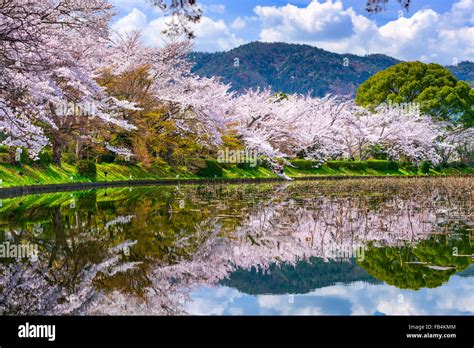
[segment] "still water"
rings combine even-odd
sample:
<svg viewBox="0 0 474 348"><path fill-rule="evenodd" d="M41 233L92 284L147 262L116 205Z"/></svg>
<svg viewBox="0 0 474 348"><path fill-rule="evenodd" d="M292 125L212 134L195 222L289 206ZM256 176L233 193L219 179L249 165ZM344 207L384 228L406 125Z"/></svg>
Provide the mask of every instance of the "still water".
<svg viewBox="0 0 474 348"><path fill-rule="evenodd" d="M174 186L119 188L25 196L0 200L0 315L32 314L82 315L86 314L163 315L199 314L226 315L301 315L390 315L399 314L474 315L474 239L473 178L431 178L322 181L235 185Z"/></svg>

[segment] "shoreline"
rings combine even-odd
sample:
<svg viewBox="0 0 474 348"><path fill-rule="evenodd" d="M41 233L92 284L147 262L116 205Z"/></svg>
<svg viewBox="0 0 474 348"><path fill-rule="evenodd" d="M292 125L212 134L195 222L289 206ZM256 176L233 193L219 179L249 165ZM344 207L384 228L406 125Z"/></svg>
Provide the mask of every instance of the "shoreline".
<svg viewBox="0 0 474 348"><path fill-rule="evenodd" d="M30 185L20 186L0 187L0 198L11 198L30 195L63 192L89 190L106 188L155 186L194 185L250 184L277 182L310 181L347 180L372 179L425 179L438 178L461 177L474 177L474 174L463 174L459 175L380 175L376 176L366 175L309 176L293 177L289 180L280 177L262 178L209 178L195 179L191 178L175 179L156 179L134 180L101 181L95 182L84 182Z"/></svg>

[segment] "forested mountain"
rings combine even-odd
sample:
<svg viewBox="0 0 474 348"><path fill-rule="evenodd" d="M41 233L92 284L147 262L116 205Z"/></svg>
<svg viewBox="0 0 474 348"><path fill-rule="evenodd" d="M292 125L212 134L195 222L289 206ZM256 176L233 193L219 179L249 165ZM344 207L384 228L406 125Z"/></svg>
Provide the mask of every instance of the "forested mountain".
<svg viewBox="0 0 474 348"><path fill-rule="evenodd" d="M472 86L470 87L474 87L474 63L472 62L465 61L460 63L456 66L447 66L447 67L458 79L463 80L467 82Z"/></svg>
<svg viewBox="0 0 474 348"><path fill-rule="evenodd" d="M271 86L274 91L281 91L287 93L307 93L312 90L312 96L324 96L325 94L354 95L359 85L375 73L400 62L396 59L382 54L375 54L364 56L332 53L312 46L282 43L271 43L253 42L238 47L226 52L209 53L195 52L190 55L195 64L193 71L202 76L221 76L223 82L232 84L233 90L242 91L251 88ZM473 78L474 63L464 62L448 68L460 79L469 80L472 85Z"/></svg>

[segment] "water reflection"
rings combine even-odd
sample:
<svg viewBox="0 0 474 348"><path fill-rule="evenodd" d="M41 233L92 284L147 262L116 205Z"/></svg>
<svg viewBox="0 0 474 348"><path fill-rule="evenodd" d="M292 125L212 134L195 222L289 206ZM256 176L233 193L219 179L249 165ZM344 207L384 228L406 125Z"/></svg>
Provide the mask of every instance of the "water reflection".
<svg viewBox="0 0 474 348"><path fill-rule="evenodd" d="M425 313L430 307L433 314L472 314L473 277L469 271L472 261L473 220L472 178L440 178L421 180L348 180L337 182L312 182L235 186L196 186L113 189L31 196L3 200L0 209L0 245L30 244L38 247L37 257L17 259L1 258L0 313L8 315L17 314L260 314L366 314ZM433 306L432 299L445 304ZM452 293L456 301L446 300Z"/></svg>

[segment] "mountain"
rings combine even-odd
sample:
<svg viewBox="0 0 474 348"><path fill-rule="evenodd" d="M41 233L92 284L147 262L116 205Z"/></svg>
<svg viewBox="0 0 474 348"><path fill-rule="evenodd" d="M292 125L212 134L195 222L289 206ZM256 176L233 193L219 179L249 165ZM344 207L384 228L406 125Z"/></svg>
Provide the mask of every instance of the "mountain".
<svg viewBox="0 0 474 348"><path fill-rule="evenodd" d="M463 80L467 82L472 86L470 87L474 87L474 62L464 61L455 66L447 66L447 67L458 79Z"/></svg>
<svg viewBox="0 0 474 348"><path fill-rule="evenodd" d="M274 91L281 91L287 93L300 93L305 94L312 90L312 96L323 96L329 93L341 95L355 95L358 86L375 73L400 62L396 59L382 54L376 54L361 56L350 54L339 54L326 51L322 49L307 45L280 43L271 43L254 42L237 47L227 52L208 53L198 52L191 53L190 58L195 64L193 70L197 75L210 77L215 76L222 77L223 82L232 84L232 89L240 92L250 88L264 88L270 85ZM455 75L464 80L473 81L474 63L464 62L456 66L448 67Z"/></svg>

